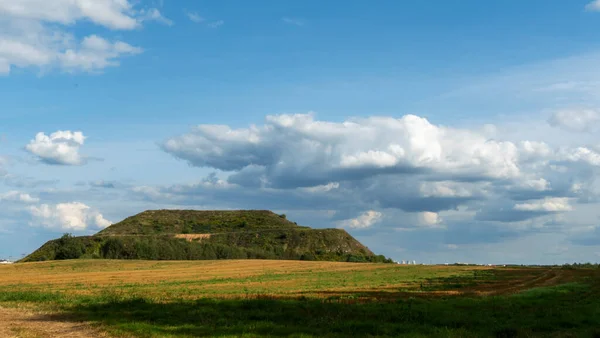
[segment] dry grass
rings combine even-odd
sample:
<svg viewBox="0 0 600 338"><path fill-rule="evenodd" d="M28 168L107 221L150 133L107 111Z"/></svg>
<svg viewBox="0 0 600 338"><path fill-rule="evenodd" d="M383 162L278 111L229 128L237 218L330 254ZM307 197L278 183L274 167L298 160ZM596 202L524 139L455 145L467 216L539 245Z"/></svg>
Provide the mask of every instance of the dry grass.
<svg viewBox="0 0 600 338"><path fill-rule="evenodd" d="M0 307L0 337L38 338L45 337L85 338L100 337L109 337L106 333L93 329L89 324L65 321L57 321L50 318L47 314L24 309L11 309Z"/></svg>
<svg viewBox="0 0 600 338"><path fill-rule="evenodd" d="M265 260L200 261L144 261L78 260L76 261L60 261L17 264L0 268L0 285L21 284L33 285L38 284L51 285L69 282L84 282L104 284L112 284L117 280L129 283L150 283L162 281L195 280L206 280L218 278L237 278L254 276L269 273L294 273L306 271L366 271L376 269L388 268L388 266L380 265L354 264L331 262L316 262Z"/></svg>
<svg viewBox="0 0 600 338"><path fill-rule="evenodd" d="M591 269L527 268L499 268L460 266L405 266L390 264L379 264L268 260L194 261L148 261L72 260L0 266L0 290L8 290L0 296L4 307L19 307L20 311L0 309L0 337L47 337L64 336L81 337L96 336L87 323L121 337L131 334L145 337L212 336L215 332L225 336L238 336L248 333L252 336L261 336L305 333L308 338L332 334L337 337L349 336L358 330L366 335L397 336L406 332L435 333L439 336L493 336L500 332L522 332L524 336L545 336L550 326L553 332L575 331L587 337L600 322L594 315L600 309L593 300L598 288L591 289L584 283L600 280L599 271ZM529 289L521 295L511 295ZM323 317L328 324L323 327Z"/></svg>
<svg viewBox="0 0 600 338"><path fill-rule="evenodd" d="M50 291L75 295L94 295L110 293L141 295L163 300L177 299L254 297L259 295L280 298L303 296L319 298L341 296L352 294L368 294L377 299L394 299L408 297L432 297L444 295L492 295L513 293L539 286L550 286L571 281L576 277L568 275L573 271L550 269L494 269L486 267L446 266L404 266L384 264L267 260L195 261L142 261L74 260L19 264L0 267L0 287L7 287L15 291ZM494 272L497 277L484 280L473 279L474 273Z"/></svg>
<svg viewBox="0 0 600 338"><path fill-rule="evenodd" d="M193 240L199 241L203 239L210 239L211 235L212 234L178 234L174 236L176 237L175 238L185 239L189 242L195 241Z"/></svg>
<svg viewBox="0 0 600 338"><path fill-rule="evenodd" d="M309 295L318 296L333 292L392 291L413 286L417 281L427 278L447 277L459 274L469 274L473 271L485 269L476 267L401 266L389 264L377 264L268 260L196 261L143 261L75 260L17 264L0 268L0 286L9 287L13 290L24 291L54 291L72 294L93 294L104 293L108 291L138 293L146 295L151 294L161 298L181 297L186 298L219 297L228 298L235 295L264 294L276 296Z"/></svg>

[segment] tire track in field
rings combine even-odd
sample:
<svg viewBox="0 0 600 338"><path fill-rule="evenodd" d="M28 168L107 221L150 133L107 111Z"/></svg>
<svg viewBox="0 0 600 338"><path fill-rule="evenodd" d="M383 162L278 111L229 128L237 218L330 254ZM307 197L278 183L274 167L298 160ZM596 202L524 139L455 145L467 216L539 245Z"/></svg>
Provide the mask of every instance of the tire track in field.
<svg viewBox="0 0 600 338"><path fill-rule="evenodd" d="M556 285L564 276L564 272L557 270L547 270L541 274L527 279L514 281L517 283L510 283L505 286L499 286L490 291L481 291L477 293L484 295L497 295L515 293L524 290L529 289L540 286L549 286Z"/></svg>

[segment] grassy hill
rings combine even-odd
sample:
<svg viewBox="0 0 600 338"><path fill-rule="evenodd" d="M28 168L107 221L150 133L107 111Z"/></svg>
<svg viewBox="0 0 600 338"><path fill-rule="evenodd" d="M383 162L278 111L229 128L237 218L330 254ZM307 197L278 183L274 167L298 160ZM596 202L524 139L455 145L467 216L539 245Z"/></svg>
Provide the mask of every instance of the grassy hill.
<svg viewBox="0 0 600 338"><path fill-rule="evenodd" d="M286 219L285 215L278 215L270 211L258 210L214 211L175 210L157 210L144 212L126 219L107 228L93 236L73 237L69 235L50 241L22 260L23 262L84 258L171 260L238 259L285 259L362 262L392 262L383 256L376 255L345 231L340 229L316 229L300 226Z"/></svg>
<svg viewBox="0 0 600 338"><path fill-rule="evenodd" d="M274 230L304 228L310 229L306 227L301 227L286 219L285 215L278 215L270 211L264 210L201 211L195 210L149 210L128 218L101 231L96 235L150 235L204 233L220 233L259 230Z"/></svg>

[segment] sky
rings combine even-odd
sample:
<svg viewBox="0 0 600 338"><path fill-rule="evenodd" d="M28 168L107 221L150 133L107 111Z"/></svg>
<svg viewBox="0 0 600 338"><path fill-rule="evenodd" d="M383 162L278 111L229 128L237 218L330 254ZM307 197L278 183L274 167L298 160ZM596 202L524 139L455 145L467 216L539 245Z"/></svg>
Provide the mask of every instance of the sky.
<svg viewBox="0 0 600 338"><path fill-rule="evenodd" d="M343 228L375 252L399 261L546 264L600 261L600 39L600 0L458 1L319 1L65 0L4 0L0 2L0 258L18 258L61 234L90 235L127 217L149 209L269 209L313 228Z"/></svg>

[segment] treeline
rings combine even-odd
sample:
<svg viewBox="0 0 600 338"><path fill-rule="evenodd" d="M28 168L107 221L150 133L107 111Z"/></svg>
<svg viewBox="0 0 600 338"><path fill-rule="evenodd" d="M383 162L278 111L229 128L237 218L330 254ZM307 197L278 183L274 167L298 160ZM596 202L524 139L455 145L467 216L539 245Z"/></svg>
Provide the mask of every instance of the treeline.
<svg viewBox="0 0 600 338"><path fill-rule="evenodd" d="M64 234L61 238L50 243L43 247L29 259L30 261L45 260L58 260L84 258L111 259L166 260L208 260L231 259L273 259L323 261L367 262L386 263L392 263L392 260L382 255L347 254L341 251L337 252L325 251L320 250L299 252L284 245L275 245L251 246L247 247L220 243L188 241L167 236L145 237L128 236L118 237L74 237L69 234Z"/></svg>
<svg viewBox="0 0 600 338"><path fill-rule="evenodd" d="M596 263L592 263L588 262L589 263L583 263L563 264L562 267L564 269L569 269L588 268L600 268L600 264Z"/></svg>

